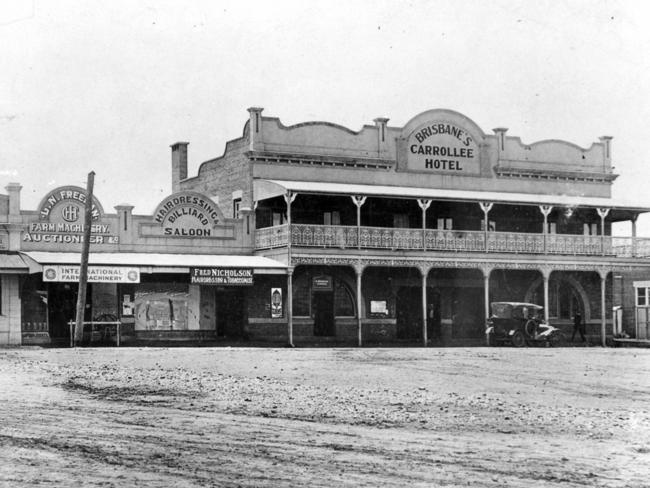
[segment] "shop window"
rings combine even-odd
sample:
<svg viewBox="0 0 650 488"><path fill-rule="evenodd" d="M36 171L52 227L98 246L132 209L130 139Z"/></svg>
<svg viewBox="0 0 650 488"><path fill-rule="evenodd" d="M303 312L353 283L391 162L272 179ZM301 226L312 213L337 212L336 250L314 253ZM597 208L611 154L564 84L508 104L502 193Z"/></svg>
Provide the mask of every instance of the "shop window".
<svg viewBox="0 0 650 488"><path fill-rule="evenodd" d="M338 211L333 211L329 212L324 212L323 215L323 219L324 225L341 225L340 212Z"/></svg>
<svg viewBox="0 0 650 488"><path fill-rule="evenodd" d="M136 330L188 330L188 302L189 294L187 285L171 283L154 283L140 285L135 294L134 311Z"/></svg>
<svg viewBox="0 0 650 488"><path fill-rule="evenodd" d="M298 276L294 276L293 285L293 314L297 317L310 317L310 308L311 294L310 283L307 274L302 274Z"/></svg>
<svg viewBox="0 0 650 488"><path fill-rule="evenodd" d="M638 287L640 288L636 288L637 292L637 298L636 305L639 306L648 306L649 303L648 299L650 288L642 287Z"/></svg>
<svg viewBox="0 0 650 488"><path fill-rule="evenodd" d="M241 198L235 198L237 199L233 199L233 218L237 219L241 217L240 216Z"/></svg>

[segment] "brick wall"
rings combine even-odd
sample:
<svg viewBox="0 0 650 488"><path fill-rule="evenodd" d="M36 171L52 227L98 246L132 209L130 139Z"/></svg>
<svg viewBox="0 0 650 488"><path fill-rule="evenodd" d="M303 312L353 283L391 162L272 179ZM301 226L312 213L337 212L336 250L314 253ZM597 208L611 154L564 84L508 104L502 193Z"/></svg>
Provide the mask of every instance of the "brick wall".
<svg viewBox="0 0 650 488"><path fill-rule="evenodd" d="M241 190L242 194L241 207L252 207L252 179L249 158L244 154L248 149L248 142L244 137L227 143L224 156L204 163L200 167L197 176L181 182L181 190L193 190L211 196L216 196L221 210L226 218L232 217L232 195L234 191Z"/></svg>

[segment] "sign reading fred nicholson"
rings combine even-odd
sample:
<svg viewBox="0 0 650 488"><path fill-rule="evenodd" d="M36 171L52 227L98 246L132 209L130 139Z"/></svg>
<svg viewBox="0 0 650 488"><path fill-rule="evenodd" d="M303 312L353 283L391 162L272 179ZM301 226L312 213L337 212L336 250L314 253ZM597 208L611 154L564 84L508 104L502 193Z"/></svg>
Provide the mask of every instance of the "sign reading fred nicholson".
<svg viewBox="0 0 650 488"><path fill-rule="evenodd" d="M93 282L116 283L140 283L140 271L138 268L126 267L102 266L88 266L88 281ZM43 268L43 282L79 282L80 276L80 266L76 265L45 265Z"/></svg>
<svg viewBox="0 0 650 488"><path fill-rule="evenodd" d="M195 284L216 285L247 286L253 285L253 269L247 268L190 268L190 273L191 283Z"/></svg>

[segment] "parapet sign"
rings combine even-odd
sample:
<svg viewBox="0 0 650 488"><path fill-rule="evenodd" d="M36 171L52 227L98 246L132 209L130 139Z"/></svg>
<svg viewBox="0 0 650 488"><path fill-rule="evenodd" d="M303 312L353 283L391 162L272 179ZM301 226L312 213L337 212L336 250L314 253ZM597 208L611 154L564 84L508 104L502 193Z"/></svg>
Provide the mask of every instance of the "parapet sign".
<svg viewBox="0 0 650 488"><path fill-rule="evenodd" d="M480 173L480 157L478 145L473 135L464 127L455 122L439 119L434 119L422 124L411 133L407 140L407 158L409 170L413 170L434 173L440 173L462 175Z"/></svg>
<svg viewBox="0 0 650 488"><path fill-rule="evenodd" d="M85 215L85 207L87 199L86 189L74 186L64 186L51 191L40 201L37 220L28 223L27 229L22 238L28 249L50 249L54 247L64 250L70 245L81 244L83 240ZM91 211L91 229L90 243L94 245L109 244L115 245L119 243L119 239L116 234L115 223L105 218L102 207L97 199L93 196Z"/></svg>
<svg viewBox="0 0 650 488"><path fill-rule="evenodd" d="M191 191L182 191L173 194L164 199L155 210L153 218L154 222L162 226L164 236L175 237L212 237L214 228L224 220L219 208L211 199L199 193Z"/></svg>

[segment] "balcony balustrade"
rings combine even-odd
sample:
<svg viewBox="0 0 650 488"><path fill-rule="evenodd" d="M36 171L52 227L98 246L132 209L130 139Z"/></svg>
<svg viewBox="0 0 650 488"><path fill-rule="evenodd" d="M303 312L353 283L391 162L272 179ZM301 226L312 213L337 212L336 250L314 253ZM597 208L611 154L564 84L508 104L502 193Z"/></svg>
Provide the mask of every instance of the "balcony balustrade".
<svg viewBox="0 0 650 488"><path fill-rule="evenodd" d="M283 225L257 229L255 235L255 249L267 249L287 246L291 234L291 245L295 247L311 247L349 249L369 249L418 250L456 252L483 252L529 254L579 255L626 257L650 257L650 239L626 237L596 236L558 234L545 234L481 231L393 228L297 224L292 224L290 233L287 225Z"/></svg>

